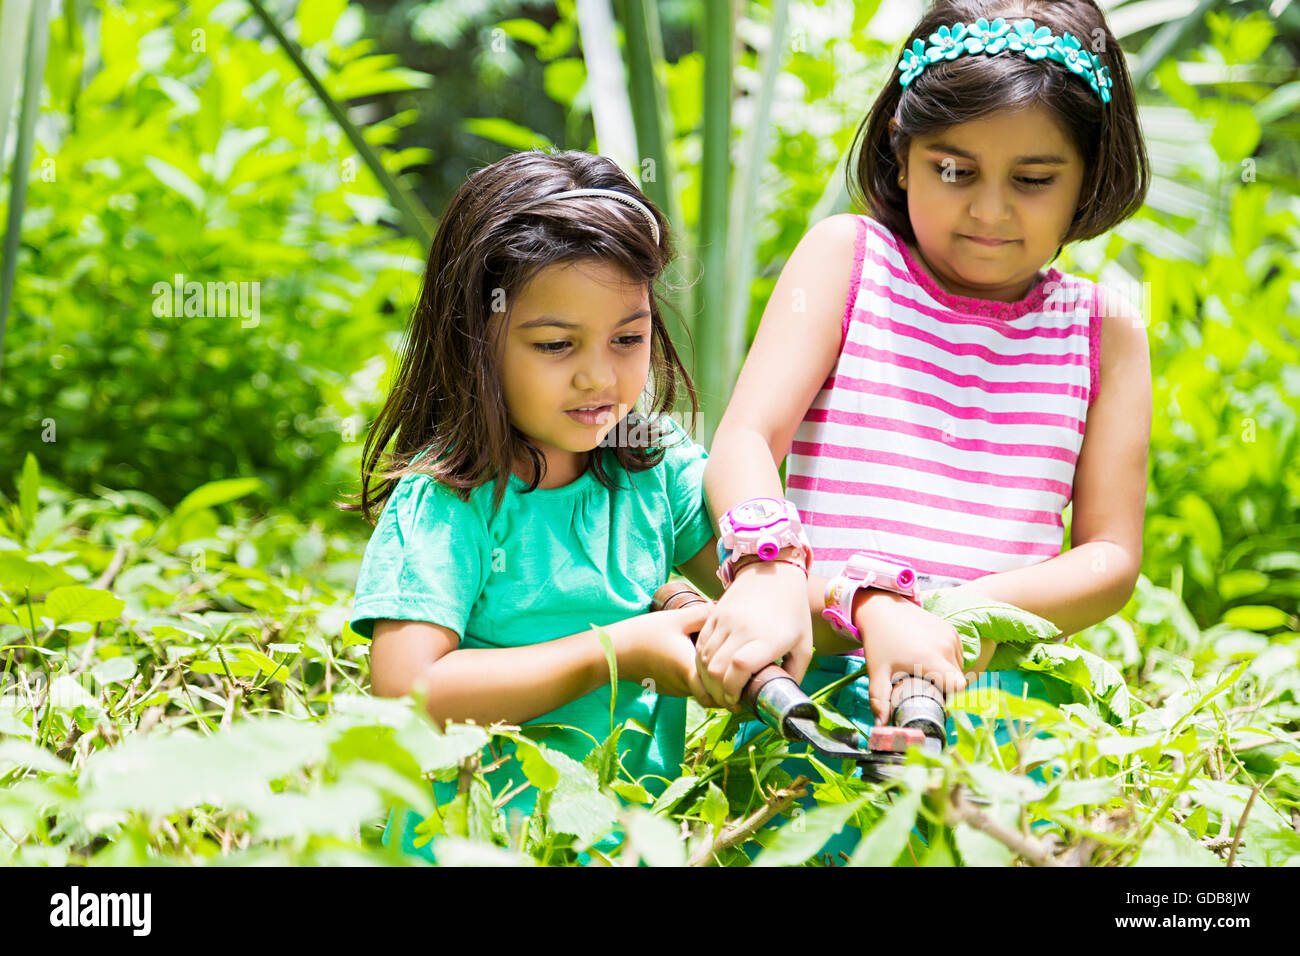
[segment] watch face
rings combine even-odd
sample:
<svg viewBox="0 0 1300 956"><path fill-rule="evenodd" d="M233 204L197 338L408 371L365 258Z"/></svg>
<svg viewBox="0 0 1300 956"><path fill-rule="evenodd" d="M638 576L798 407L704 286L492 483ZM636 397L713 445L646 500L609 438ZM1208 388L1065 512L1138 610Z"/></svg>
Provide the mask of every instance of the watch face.
<svg viewBox="0 0 1300 956"><path fill-rule="evenodd" d="M737 507L733 512L734 520L738 525L746 527L754 527L761 526L782 513L776 503L770 499L752 499Z"/></svg>

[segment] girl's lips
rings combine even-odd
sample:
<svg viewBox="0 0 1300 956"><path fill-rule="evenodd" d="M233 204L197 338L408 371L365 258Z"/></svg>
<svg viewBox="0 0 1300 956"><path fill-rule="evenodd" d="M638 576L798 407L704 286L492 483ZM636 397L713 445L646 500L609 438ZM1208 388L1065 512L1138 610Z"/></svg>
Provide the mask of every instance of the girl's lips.
<svg viewBox="0 0 1300 956"><path fill-rule="evenodd" d="M961 237L982 245L993 247L1009 244L1016 240L992 240L969 236L963 236Z"/></svg>
<svg viewBox="0 0 1300 956"><path fill-rule="evenodd" d="M613 409L613 405L604 405L589 411L585 410L567 410L566 413L570 418L579 423L588 426L601 425L605 424Z"/></svg>

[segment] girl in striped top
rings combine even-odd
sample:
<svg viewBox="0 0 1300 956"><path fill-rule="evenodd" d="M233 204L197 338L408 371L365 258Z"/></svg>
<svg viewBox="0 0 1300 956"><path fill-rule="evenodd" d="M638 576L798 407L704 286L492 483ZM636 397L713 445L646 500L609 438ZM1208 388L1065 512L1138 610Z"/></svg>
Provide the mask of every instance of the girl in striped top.
<svg viewBox="0 0 1300 956"><path fill-rule="evenodd" d="M851 643L808 609L855 551L868 551L913 564L923 590L951 587L1017 605L1054 622L1066 636L1102 620L1125 605L1139 576L1151 402L1145 325L1128 300L1050 266L1066 243L1099 236L1139 209L1150 176L1123 54L1093 1L939 0L909 35L899 66L858 129L848 176L851 196L872 214L832 216L809 229L780 275L712 447L704 483L714 519L749 497L783 497L778 467L787 460L787 496L796 506L815 555L806 581L796 548L782 555L793 560L742 563L696 642L701 682L716 699L735 702L750 673L775 659L803 678L815 644L824 673L803 682L808 690L864 663L845 654L865 656L871 713L886 719L890 674L925 673L951 693L968 686L993 652L988 644L972 673L963 673L960 642L953 626L900 596L880 590L859 590L851 608L863 644ZM1009 671L980 681L1015 692L1042 692ZM1062 554L1065 505L1072 505L1071 549Z"/></svg>

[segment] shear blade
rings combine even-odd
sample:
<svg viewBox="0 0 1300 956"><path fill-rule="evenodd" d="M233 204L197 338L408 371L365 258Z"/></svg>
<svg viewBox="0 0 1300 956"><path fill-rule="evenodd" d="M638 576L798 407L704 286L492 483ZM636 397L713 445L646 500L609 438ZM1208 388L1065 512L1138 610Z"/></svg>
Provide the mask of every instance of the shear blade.
<svg viewBox="0 0 1300 956"><path fill-rule="evenodd" d="M790 716L785 719L788 739L798 739L804 741L823 755L840 759L859 760L866 752L834 738L821 730L816 721L810 718Z"/></svg>

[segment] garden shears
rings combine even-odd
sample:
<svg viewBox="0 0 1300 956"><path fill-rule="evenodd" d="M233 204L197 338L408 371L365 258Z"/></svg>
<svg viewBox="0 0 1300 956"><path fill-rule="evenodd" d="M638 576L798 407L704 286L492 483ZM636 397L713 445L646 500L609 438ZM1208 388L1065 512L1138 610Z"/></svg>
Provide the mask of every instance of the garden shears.
<svg viewBox="0 0 1300 956"><path fill-rule="evenodd" d="M742 692L741 700L756 717L787 741L801 741L826 758L852 760L860 765L864 777L878 781L889 780L904 761L908 748L915 747L936 755L946 744L946 716L943 692L926 678L909 675L895 679L891 693L891 724L873 726L866 737L850 728L822 729L819 707L781 666L770 663L751 677ZM694 586L683 580L672 580L659 587L653 598L652 610L671 610L709 601Z"/></svg>

